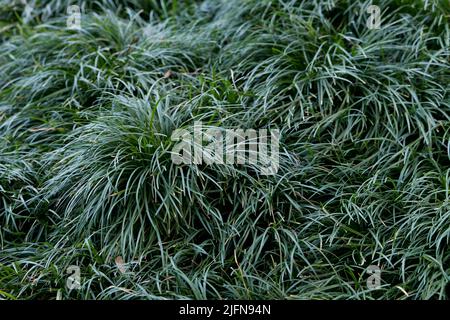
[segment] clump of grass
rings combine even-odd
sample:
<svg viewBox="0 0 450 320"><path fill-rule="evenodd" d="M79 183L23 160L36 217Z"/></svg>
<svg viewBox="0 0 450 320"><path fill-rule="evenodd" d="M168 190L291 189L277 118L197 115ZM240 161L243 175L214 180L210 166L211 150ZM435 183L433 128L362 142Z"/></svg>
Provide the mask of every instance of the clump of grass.
<svg viewBox="0 0 450 320"><path fill-rule="evenodd" d="M257 0L153 1L97 1L82 7L82 28L78 31L65 29L67 1L35 2L31 13L15 1L3 0L0 57L0 299L169 299L447 299L449 295L450 180L449 5L444 1L375 1L382 10L382 28L374 31L366 27L368 1L261 1ZM176 165L171 161L172 135L175 129L190 128L197 121L223 129L231 128L280 129L280 168L274 176L262 176L249 165ZM68 267L79 266L82 275L81 288L71 291L66 285ZM381 267L381 287L371 291L366 284L370 264Z"/></svg>

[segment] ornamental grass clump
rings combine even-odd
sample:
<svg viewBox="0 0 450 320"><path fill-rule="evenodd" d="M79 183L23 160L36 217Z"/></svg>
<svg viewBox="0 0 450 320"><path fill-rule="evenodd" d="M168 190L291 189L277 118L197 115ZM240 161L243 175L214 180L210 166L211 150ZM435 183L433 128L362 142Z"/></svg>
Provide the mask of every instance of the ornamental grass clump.
<svg viewBox="0 0 450 320"><path fill-rule="evenodd" d="M450 45L449 2L436 0L322 1L211 0L185 1L104 0L93 2L0 0L0 299L448 299L450 294ZM173 162L175 146L182 141L192 150L205 150L212 139L183 141L176 133L194 131L197 123L217 132L278 132L276 170L267 174L244 151L248 161L197 161ZM80 271L79 282L69 281L73 270ZM226 148L243 146L233 140Z"/></svg>

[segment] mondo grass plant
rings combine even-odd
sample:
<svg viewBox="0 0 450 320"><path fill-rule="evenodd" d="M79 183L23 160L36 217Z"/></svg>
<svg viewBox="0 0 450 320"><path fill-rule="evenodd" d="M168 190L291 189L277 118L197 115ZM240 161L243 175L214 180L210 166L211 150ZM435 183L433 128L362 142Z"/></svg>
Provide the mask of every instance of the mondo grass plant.
<svg viewBox="0 0 450 320"><path fill-rule="evenodd" d="M450 7L448 0L279 0L170 0L28 1L0 0L0 299L446 299L450 298ZM279 130L279 168L274 174L263 175L250 163L177 164L172 161L175 130L192 128L197 121L209 128ZM79 28L69 28L70 6L78 8ZM74 267L81 276L75 284L68 281ZM372 15L369 6L379 7L379 18ZM375 29L368 21L375 18L381 23Z"/></svg>

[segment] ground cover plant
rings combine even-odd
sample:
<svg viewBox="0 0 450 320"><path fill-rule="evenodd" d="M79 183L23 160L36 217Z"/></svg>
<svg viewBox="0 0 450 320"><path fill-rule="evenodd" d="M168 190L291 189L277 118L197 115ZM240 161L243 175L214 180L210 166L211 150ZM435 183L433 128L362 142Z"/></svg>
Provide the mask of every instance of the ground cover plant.
<svg viewBox="0 0 450 320"><path fill-rule="evenodd" d="M372 1L354 0L214 0L180 1L174 0L24 1L0 0L0 299L448 299L450 292L450 5L449 1L389 0ZM265 176L248 164L176 164L171 160L174 130L191 128L195 122L220 128L280 130L278 172ZM80 9L80 28L68 28L68 7L75 5ZM380 8L380 27L370 28L370 5ZM375 266L379 282L375 288L367 285Z"/></svg>

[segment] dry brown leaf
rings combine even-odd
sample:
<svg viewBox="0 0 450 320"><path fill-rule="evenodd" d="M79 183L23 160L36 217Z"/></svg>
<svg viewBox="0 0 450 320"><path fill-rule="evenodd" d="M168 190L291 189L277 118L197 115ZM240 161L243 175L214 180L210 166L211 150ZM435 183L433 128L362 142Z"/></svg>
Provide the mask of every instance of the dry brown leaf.
<svg viewBox="0 0 450 320"><path fill-rule="evenodd" d="M119 256L115 258L115 261L116 265L121 273L126 273L126 267L122 257L120 256Z"/></svg>
<svg viewBox="0 0 450 320"><path fill-rule="evenodd" d="M172 75L172 71L169 70L164 74L164 78L170 78Z"/></svg>

